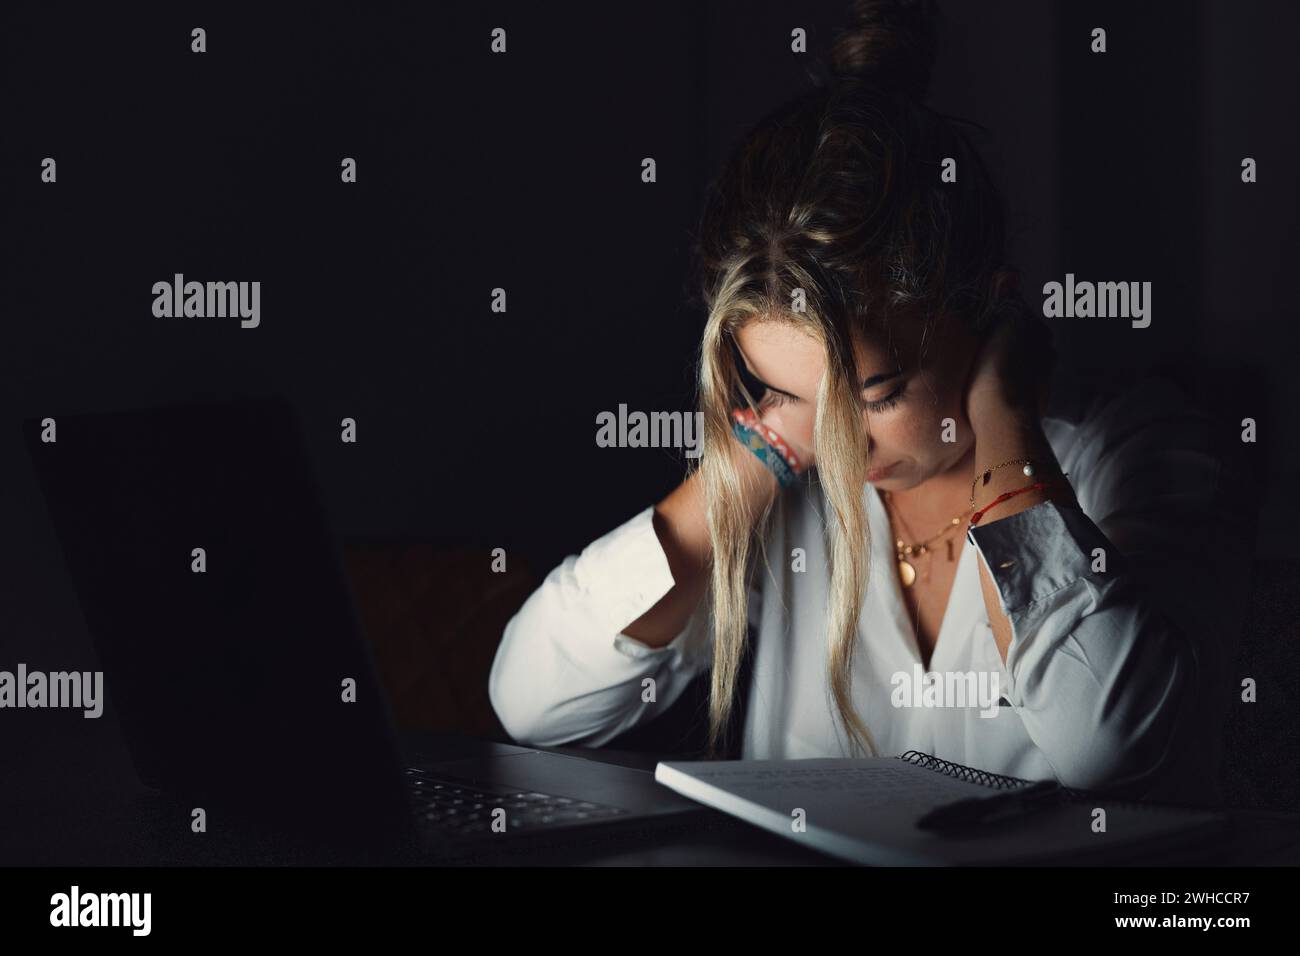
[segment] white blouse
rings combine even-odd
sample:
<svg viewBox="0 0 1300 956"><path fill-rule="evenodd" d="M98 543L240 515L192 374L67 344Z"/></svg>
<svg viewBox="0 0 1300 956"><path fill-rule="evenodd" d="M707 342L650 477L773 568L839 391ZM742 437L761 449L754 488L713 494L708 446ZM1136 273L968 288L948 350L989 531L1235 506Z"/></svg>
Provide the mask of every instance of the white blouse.
<svg viewBox="0 0 1300 956"><path fill-rule="evenodd" d="M863 486L871 533L869 573L853 670L854 703L883 755L918 750L980 769L1080 787L1121 786L1153 799L1216 803L1225 710L1239 700L1241 677L1229 672L1247 603L1254 526L1241 509L1241 485L1218 453L1208 419L1189 410L1176 389L1152 378L1123 389L1091 384L1060 367L1043 425L1047 437L1076 494L1080 508L1049 502L969 529L929 668L930 694L917 684L922 664L899 586L886 511L874 485ZM621 632L670 590L674 581L647 507L555 568L506 626L489 678L490 699L504 727L519 743L600 745L667 710L694 676L710 666L709 600L707 593L681 633L665 647L653 648ZM778 493L767 538L767 565L760 563L750 595L750 624L759 634L740 751L746 759L850 756L830 693L825 656L829 568L821 518L829 506L812 472L812 480ZM985 561L1014 633L1005 664L995 646L976 561ZM792 570L795 547L806 553L805 569ZM643 701L645 678L654 678L654 701Z"/></svg>

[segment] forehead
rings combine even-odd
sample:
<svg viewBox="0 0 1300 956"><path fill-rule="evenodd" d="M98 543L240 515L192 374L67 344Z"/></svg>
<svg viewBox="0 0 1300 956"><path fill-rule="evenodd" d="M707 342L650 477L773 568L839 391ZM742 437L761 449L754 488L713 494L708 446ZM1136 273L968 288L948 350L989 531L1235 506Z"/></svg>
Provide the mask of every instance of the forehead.
<svg viewBox="0 0 1300 956"><path fill-rule="evenodd" d="M756 375L762 378L766 375L820 377L825 364L825 350L820 340L795 323L778 320L750 321L737 330L734 337L743 355ZM923 321L897 321L888 327L867 333L858 332L853 335L854 352L859 371L867 376L915 366L934 344L934 329L927 335ZM778 381L768 380L770 384L780 386Z"/></svg>
<svg viewBox="0 0 1300 956"><path fill-rule="evenodd" d="M793 323L780 321L750 321L735 332L734 339L744 361L755 375L770 386L795 393L806 390L820 379L825 366L825 352L820 340Z"/></svg>

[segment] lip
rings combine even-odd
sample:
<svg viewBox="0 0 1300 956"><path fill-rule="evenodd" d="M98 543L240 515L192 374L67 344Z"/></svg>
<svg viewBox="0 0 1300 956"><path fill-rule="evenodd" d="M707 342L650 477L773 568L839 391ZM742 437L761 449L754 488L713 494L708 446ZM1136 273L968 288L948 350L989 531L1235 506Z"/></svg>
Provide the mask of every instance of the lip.
<svg viewBox="0 0 1300 956"><path fill-rule="evenodd" d="M869 470L866 475L866 481L873 482L883 480L889 476L898 466L901 462L896 462L888 466Z"/></svg>

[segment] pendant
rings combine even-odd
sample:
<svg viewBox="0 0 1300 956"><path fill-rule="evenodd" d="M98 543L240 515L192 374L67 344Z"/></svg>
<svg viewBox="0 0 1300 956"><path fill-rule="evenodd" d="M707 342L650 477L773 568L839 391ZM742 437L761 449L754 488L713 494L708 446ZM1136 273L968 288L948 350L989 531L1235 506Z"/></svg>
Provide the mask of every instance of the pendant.
<svg viewBox="0 0 1300 956"><path fill-rule="evenodd" d="M899 560L898 564L901 579L904 587L911 587L915 581L916 577L916 571L912 564L905 560Z"/></svg>

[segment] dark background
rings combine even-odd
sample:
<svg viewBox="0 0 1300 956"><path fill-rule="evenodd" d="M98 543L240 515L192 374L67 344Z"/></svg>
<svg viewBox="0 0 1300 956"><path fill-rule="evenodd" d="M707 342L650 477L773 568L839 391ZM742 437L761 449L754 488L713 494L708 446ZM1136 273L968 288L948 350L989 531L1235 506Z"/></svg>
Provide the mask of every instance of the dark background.
<svg viewBox="0 0 1300 956"><path fill-rule="evenodd" d="M521 4L375 6L259 5L242 14L216 3L120 8L7 2L0 13L0 242L0 482L0 668L93 669L93 654L19 431L20 419L276 385L299 408L336 533L353 545L411 543L478 556L500 546L533 579L670 490L685 464L673 450L596 448L595 416L606 409L689 410L701 312L689 255L704 188L740 132L802 88L846 15L846 2L735 3ZM1012 249L1031 301L1050 278L1153 282L1153 324L1141 331L1118 319L1056 319L1057 348L1071 362L1126 378L1162 371L1186 383L1230 432L1248 415L1259 422L1254 485L1241 491L1262 500L1258 551L1270 580L1291 581L1285 559L1296 536L1295 297L1299 5L1282 2L1061 2L950 2L930 105L988 128L981 142L1007 197ZM113 723L54 713L0 716L11 766L27 769L33 790L130 778ZM262 326L243 330L236 319L155 319L150 286L179 272L199 281L262 281ZM1269 601L1273 633L1294 640L1293 605ZM810 54L790 53L790 29L807 28ZM340 444L338 421L356 418L360 443ZM509 53L489 53L490 30L506 27ZM1092 27L1108 29L1108 53L1089 53ZM339 182L342 157L358 160L358 183ZM208 53L189 52L193 26L207 29ZM39 181L44 156L58 160L58 184ZM1243 156L1258 160L1258 183L1240 182ZM657 159L658 183L640 182L644 156ZM507 289L508 312L490 311L492 288ZM1295 740L1293 719L1268 730Z"/></svg>

